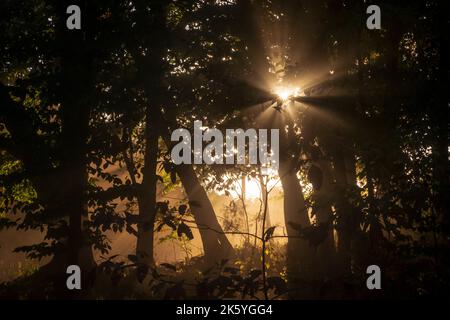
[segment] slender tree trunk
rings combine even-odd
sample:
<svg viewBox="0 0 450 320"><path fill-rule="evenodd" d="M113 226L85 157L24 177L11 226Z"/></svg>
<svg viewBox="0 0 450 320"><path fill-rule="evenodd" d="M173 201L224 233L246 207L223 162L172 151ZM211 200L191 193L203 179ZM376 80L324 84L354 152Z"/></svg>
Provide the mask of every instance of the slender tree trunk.
<svg viewBox="0 0 450 320"><path fill-rule="evenodd" d="M250 233L250 225L246 202L246 176L241 177L241 192L240 197L239 195L242 205L243 213L246 225L246 233ZM250 245L250 234L249 234L248 234L245 239L246 244Z"/></svg>
<svg viewBox="0 0 450 320"><path fill-rule="evenodd" d="M145 113L145 140L144 163L142 171L143 179L139 190L138 203L139 210L136 252L140 262L150 265L154 263L153 251L154 233L154 224L156 216L156 200L157 178L156 172L158 152L158 142L161 126L160 127L161 107L166 95L167 88L164 84L165 67L164 58L169 32L166 25L166 2L154 2L136 1L137 15L136 32L142 37L143 41L141 45L148 49L149 54L143 55L140 47L131 42L139 72L137 78L144 91L147 99Z"/></svg>
<svg viewBox="0 0 450 320"><path fill-rule="evenodd" d="M259 174L258 177L260 186L261 186L262 199L263 203L267 203L268 204L268 199L269 193L267 189L267 185L264 182L264 180L262 174ZM267 204L267 208L265 209L266 213L265 222L266 229L272 226L270 215L269 207Z"/></svg>
<svg viewBox="0 0 450 320"><path fill-rule="evenodd" d="M215 212L205 190L201 185L196 175L192 165L180 165L176 167L176 171L180 179L187 194L192 212L200 233L202 240L206 261L212 263L231 256L233 252L232 246L227 237L223 232L222 228L217 219Z"/></svg>
<svg viewBox="0 0 450 320"><path fill-rule="evenodd" d="M62 72L61 83L62 109L62 144L63 150L62 155L64 182L64 190L63 199L69 215L68 254L68 263L88 267L93 265L92 249L83 247L82 232L82 221L87 218L87 208L86 199L88 174L86 170L87 162L87 143L90 112L90 97L92 82L92 54L85 49L90 38L86 34L86 30L92 27L92 17L84 3L78 3L86 15L85 29L79 30L68 30L65 25L65 11L68 5L73 3L64 1L60 7L61 17L59 25L59 35L63 39L61 48L61 68Z"/></svg>
<svg viewBox="0 0 450 320"><path fill-rule="evenodd" d="M158 138L159 136L157 115L160 113L149 106L146 113L145 143L144 160L144 166L142 171L143 179L139 189L138 202L139 213L137 226L138 228L137 233L136 254L141 262L151 266L154 262L153 252L154 232L154 225L156 214L156 200L157 178L156 174L158 150Z"/></svg>

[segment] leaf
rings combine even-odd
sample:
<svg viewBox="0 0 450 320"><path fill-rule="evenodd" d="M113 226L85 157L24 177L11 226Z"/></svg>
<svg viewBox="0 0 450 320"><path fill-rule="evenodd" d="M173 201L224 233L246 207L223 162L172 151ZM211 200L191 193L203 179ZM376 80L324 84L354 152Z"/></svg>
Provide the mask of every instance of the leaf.
<svg viewBox="0 0 450 320"><path fill-rule="evenodd" d="M137 231L131 226L132 225L127 224L126 229L127 232L136 236L137 238L138 234Z"/></svg>
<svg viewBox="0 0 450 320"><path fill-rule="evenodd" d="M7 229L12 227L16 225L16 223L12 221L7 218L0 218L0 231L4 229Z"/></svg>
<svg viewBox="0 0 450 320"><path fill-rule="evenodd" d="M170 177L172 184L175 184L176 182L176 173L175 171L171 171L170 173Z"/></svg>
<svg viewBox="0 0 450 320"><path fill-rule="evenodd" d="M110 261L119 256L119 254L114 254L116 255L113 255L107 258L109 259L106 260Z"/></svg>
<svg viewBox="0 0 450 320"><path fill-rule="evenodd" d="M169 203L166 201L161 201L156 203L156 208L157 212L158 212L162 215L166 215L168 213L169 209Z"/></svg>
<svg viewBox="0 0 450 320"><path fill-rule="evenodd" d="M174 223L173 218L172 216L166 215L168 216L164 216L161 222L156 229L157 231L161 231L164 225L165 225L169 226L172 230L176 230L177 228L176 224Z"/></svg>
<svg viewBox="0 0 450 320"><path fill-rule="evenodd" d="M326 223L322 223L318 225L303 227L299 224L289 222L289 225L297 231L300 237L308 240L310 246L316 247L322 243L329 235L329 227L331 222Z"/></svg>
<svg viewBox="0 0 450 320"><path fill-rule="evenodd" d="M180 205L178 209L178 210L181 215L185 214L187 210L187 206L185 205Z"/></svg>
<svg viewBox="0 0 450 320"><path fill-rule="evenodd" d="M268 241L272 236L276 227L277 226L273 226L269 228L265 231L264 237L264 241Z"/></svg>
<svg viewBox="0 0 450 320"><path fill-rule="evenodd" d="M172 230L176 230L177 228L175 224L170 218L166 218L165 220L164 218L164 223L168 226L172 228Z"/></svg>
<svg viewBox="0 0 450 320"><path fill-rule="evenodd" d="M172 168L172 167L171 163L166 161L165 163L164 161L163 168L164 166L164 171L168 174L173 171Z"/></svg>
<svg viewBox="0 0 450 320"><path fill-rule="evenodd" d="M183 222L178 226L177 233L180 238L183 235L181 234L185 234L189 240L191 240L193 239L193 235L191 230L188 225L187 225Z"/></svg>
<svg viewBox="0 0 450 320"><path fill-rule="evenodd" d="M160 232L165 224L166 223L162 222L160 223L159 223L156 229L157 232Z"/></svg>

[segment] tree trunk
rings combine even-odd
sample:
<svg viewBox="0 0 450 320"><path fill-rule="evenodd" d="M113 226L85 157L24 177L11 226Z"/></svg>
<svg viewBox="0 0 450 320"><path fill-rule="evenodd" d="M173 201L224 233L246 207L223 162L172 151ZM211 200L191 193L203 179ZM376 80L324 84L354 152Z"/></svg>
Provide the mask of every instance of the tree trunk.
<svg viewBox="0 0 450 320"><path fill-rule="evenodd" d="M87 218L87 208L86 199L88 174L86 170L87 162L87 140L89 128L90 104L89 100L92 83L92 54L86 50L86 42L91 41L86 36L86 31L92 22L92 17L88 12L87 5L79 4L82 9L87 15L85 28L81 30L68 30L65 25L66 9L69 2L63 2L60 8L61 18L59 25L59 35L62 39L61 54L61 71L62 133L62 170L64 178L64 191L61 199L67 209L69 220L69 229L67 245L68 264L75 264L85 268L93 265L92 251L90 248L81 250L83 246L82 233L82 221ZM82 251L84 256L79 256Z"/></svg>
<svg viewBox="0 0 450 320"><path fill-rule="evenodd" d="M312 177L312 171L310 170L309 179L313 186L313 198L315 203L313 213L319 227L323 226L327 226L326 237L318 246L316 251L314 263L318 272L318 276L323 277L332 277L335 269L335 260L336 256L333 229L333 215L331 205L332 205L333 183L332 170L331 163L325 159L318 159L312 163L321 173L318 181Z"/></svg>
<svg viewBox="0 0 450 320"><path fill-rule="evenodd" d="M206 261L209 263L218 261L222 259L230 257L233 253L233 247L224 233L222 228L217 218L213 207L206 192L197 177L192 164L182 164L175 166L176 173L179 177L187 195L194 218L199 230L202 242ZM165 127L161 130L163 140L170 151L174 144L170 139L169 125L165 124Z"/></svg>
<svg viewBox="0 0 450 320"><path fill-rule="evenodd" d="M168 31L166 25L166 4L162 2L156 2L147 4L139 0L136 4L138 14L136 26L136 32L144 38L143 45L149 50L149 54L143 56L138 44L132 43L138 71L137 80L144 90L148 105L145 110L145 140L144 163L142 171L143 179L140 187L138 199L139 214L138 219L138 231L136 247L136 254L140 262L149 265L154 263L153 251L154 233L154 224L156 216L156 200L157 178L156 172L158 152L158 141L161 127L159 121L161 114L161 107L166 95L167 88L164 84L165 65L164 58L167 43Z"/></svg>
<svg viewBox="0 0 450 320"><path fill-rule="evenodd" d="M336 183L336 199L335 204L337 219L337 232L338 238L337 245L339 265L340 274L349 274L351 271L351 236L355 226L352 209L346 197L346 190L348 186L347 181L347 172L345 164L344 155L342 151L336 148L333 152L333 157L334 175Z"/></svg>
<svg viewBox="0 0 450 320"><path fill-rule="evenodd" d="M180 165L176 167L176 171L180 179L187 194L193 215L201 236L206 260L209 264L231 256L233 252L232 246L227 237L223 232L222 228L218 221L212 205L205 190L201 185L196 175L192 165Z"/></svg>
<svg viewBox="0 0 450 320"><path fill-rule="evenodd" d="M283 189L284 197L284 215L286 228L286 232L288 237L287 250L287 262L288 276L294 278L299 276L306 277L311 273L309 265L312 249L306 240L298 237L299 233L296 229L291 226L290 223L302 226L304 228L310 226L310 223L302 190L294 168L294 160L286 159L280 159L279 175Z"/></svg>
<svg viewBox="0 0 450 320"><path fill-rule="evenodd" d="M154 225L156 214L156 200L157 178L156 173L158 150L158 140L159 136L158 127L157 111L153 110L154 108L148 107L146 114L145 142L144 161L144 166L142 170L143 179L139 189L138 202L139 213L137 227L137 233L136 254L140 262L149 265L154 263L153 251L154 233Z"/></svg>
<svg viewBox="0 0 450 320"><path fill-rule="evenodd" d="M261 173L259 175L258 173L258 178L261 190L262 195L262 199L263 203L268 203L268 200L269 192L268 192L266 184L264 183L264 179ZM266 229L271 227L272 225L270 217L269 205L265 210L266 210L265 225Z"/></svg>

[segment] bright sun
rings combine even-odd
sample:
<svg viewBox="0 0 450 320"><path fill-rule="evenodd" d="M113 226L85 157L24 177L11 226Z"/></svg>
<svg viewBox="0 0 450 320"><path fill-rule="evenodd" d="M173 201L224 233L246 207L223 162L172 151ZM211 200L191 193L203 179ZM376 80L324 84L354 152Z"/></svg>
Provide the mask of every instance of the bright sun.
<svg viewBox="0 0 450 320"><path fill-rule="evenodd" d="M293 87L282 86L275 88L275 92L282 101L286 101L292 98L296 97L300 95L300 88L298 87Z"/></svg>

